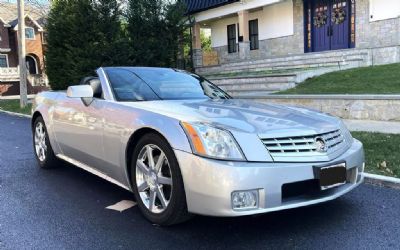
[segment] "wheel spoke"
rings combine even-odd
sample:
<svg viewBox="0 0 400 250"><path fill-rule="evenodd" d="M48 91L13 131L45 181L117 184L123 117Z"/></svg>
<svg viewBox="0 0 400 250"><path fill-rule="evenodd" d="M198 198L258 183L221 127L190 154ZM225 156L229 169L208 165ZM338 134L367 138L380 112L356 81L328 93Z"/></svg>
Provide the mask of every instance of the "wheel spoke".
<svg viewBox="0 0 400 250"><path fill-rule="evenodd" d="M143 174L147 175L149 174L149 170L147 166L145 165L143 161L139 160L137 160L136 166L141 170Z"/></svg>
<svg viewBox="0 0 400 250"><path fill-rule="evenodd" d="M41 148L40 150L40 154L43 160L44 158L45 160L45 152L44 148Z"/></svg>
<svg viewBox="0 0 400 250"><path fill-rule="evenodd" d="M40 127L40 125L37 125L36 128L36 134L40 139L41 134Z"/></svg>
<svg viewBox="0 0 400 250"><path fill-rule="evenodd" d="M141 192L142 192L149 188L149 187L147 183L148 182L144 182L138 186L138 191Z"/></svg>
<svg viewBox="0 0 400 250"><path fill-rule="evenodd" d="M161 151L160 155L155 166L155 172L158 173L159 173L165 160L165 156L164 152Z"/></svg>
<svg viewBox="0 0 400 250"><path fill-rule="evenodd" d="M158 181L160 184L167 185L171 186L172 184L172 178L162 176L158 176Z"/></svg>
<svg viewBox="0 0 400 250"><path fill-rule="evenodd" d="M154 161L153 154L153 150L151 146L147 145L146 147L146 151L149 167L149 168L154 169L155 166Z"/></svg>
<svg viewBox="0 0 400 250"><path fill-rule="evenodd" d="M156 192L154 191L150 191L149 202L149 210L152 211L154 210L155 206Z"/></svg>
<svg viewBox="0 0 400 250"><path fill-rule="evenodd" d="M165 208L167 207L167 200L166 200L164 195L163 192L160 187L157 187L156 191L157 195L157 196L161 202L162 207Z"/></svg>

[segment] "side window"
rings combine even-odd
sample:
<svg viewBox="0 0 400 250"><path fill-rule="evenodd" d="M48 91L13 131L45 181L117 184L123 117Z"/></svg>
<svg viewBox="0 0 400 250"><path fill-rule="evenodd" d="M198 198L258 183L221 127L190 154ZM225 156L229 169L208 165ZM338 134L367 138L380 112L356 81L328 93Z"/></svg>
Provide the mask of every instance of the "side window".
<svg viewBox="0 0 400 250"><path fill-rule="evenodd" d="M228 46L228 53L233 53L237 52L236 39L236 25L234 24L230 25L227 26Z"/></svg>
<svg viewBox="0 0 400 250"><path fill-rule="evenodd" d="M25 30L25 35L26 39L33 40L35 39L35 32L34 28L30 27L26 27Z"/></svg>
<svg viewBox="0 0 400 250"><path fill-rule="evenodd" d="M4 55L0 54L0 68L7 68L8 66L8 62L7 55Z"/></svg>
<svg viewBox="0 0 400 250"><path fill-rule="evenodd" d="M258 19L253 20L249 21L249 30L250 46L250 50L255 50L259 49L259 42L258 25Z"/></svg>
<svg viewBox="0 0 400 250"><path fill-rule="evenodd" d="M138 101L155 100L159 100L159 99L152 89L142 80L133 73L127 70L121 69L110 69L106 70L111 86L118 101Z"/></svg>

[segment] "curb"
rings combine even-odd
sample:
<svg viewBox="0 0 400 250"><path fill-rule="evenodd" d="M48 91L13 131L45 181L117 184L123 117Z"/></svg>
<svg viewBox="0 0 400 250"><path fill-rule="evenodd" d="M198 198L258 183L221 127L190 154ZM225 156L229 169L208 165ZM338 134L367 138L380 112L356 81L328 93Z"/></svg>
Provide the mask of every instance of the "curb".
<svg viewBox="0 0 400 250"><path fill-rule="evenodd" d="M4 113L15 116L23 117L27 118L31 118L31 115L28 115L14 112L8 111L7 111L0 109L0 113Z"/></svg>
<svg viewBox="0 0 400 250"><path fill-rule="evenodd" d="M390 177L379 175L364 173L365 182L369 184L375 185L392 188L396 189L400 189L400 179L398 178Z"/></svg>

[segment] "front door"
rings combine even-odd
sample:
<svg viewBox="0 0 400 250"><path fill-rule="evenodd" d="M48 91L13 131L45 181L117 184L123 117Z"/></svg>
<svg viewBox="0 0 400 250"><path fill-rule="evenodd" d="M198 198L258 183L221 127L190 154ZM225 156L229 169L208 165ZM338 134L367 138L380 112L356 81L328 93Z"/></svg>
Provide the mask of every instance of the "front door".
<svg viewBox="0 0 400 250"><path fill-rule="evenodd" d="M102 167L104 166L102 159L104 157L103 142L103 119L104 115L103 108L105 101L100 99L94 98L92 103L86 107L81 98L74 98L64 97L59 99L59 103L55 106L53 114L53 130L63 154L68 157L95 168L101 171L103 171Z"/></svg>
<svg viewBox="0 0 400 250"><path fill-rule="evenodd" d="M350 7L349 0L313 0L312 5L312 28L313 50L314 52L329 50L345 49L350 47Z"/></svg>

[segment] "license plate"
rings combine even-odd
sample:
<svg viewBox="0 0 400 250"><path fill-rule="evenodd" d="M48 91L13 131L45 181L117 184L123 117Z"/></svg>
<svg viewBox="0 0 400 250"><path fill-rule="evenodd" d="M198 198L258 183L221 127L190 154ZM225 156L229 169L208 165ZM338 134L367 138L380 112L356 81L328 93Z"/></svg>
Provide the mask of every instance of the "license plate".
<svg viewBox="0 0 400 250"><path fill-rule="evenodd" d="M317 175L320 184L321 190L325 190L328 189L342 185L346 183L346 176L347 170L345 164L340 164L338 165L328 166L315 169L317 170Z"/></svg>

